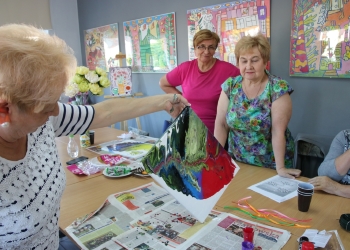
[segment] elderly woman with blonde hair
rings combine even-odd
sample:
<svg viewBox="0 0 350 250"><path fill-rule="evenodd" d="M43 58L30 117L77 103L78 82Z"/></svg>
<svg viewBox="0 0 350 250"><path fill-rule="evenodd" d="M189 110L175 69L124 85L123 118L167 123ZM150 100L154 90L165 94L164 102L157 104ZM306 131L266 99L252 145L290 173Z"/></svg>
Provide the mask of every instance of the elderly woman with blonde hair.
<svg viewBox="0 0 350 250"><path fill-rule="evenodd" d="M88 128L96 128L110 125L120 121L144 115L148 113L165 110L175 116L180 113L184 105L188 105L187 100L181 96L172 94L135 99L117 98L102 102L92 106L81 106L64 104L57 102L67 83L75 72L76 62L73 52L64 41L55 36L51 36L32 26L13 24L0 26L0 205L0 249L58 249L59 239L58 221L60 202L66 181L65 173L59 160L54 137L75 134L83 134Z"/></svg>
<svg viewBox="0 0 350 250"><path fill-rule="evenodd" d="M219 36L214 32L207 29L204 29L197 32L193 38L193 46L196 59L182 63L170 72L163 76L160 80L160 86L165 93L174 93L183 94L186 99L191 103L191 107L194 111L207 127L210 132L214 133L215 118L217 111L217 106L221 90L221 85L228 77L234 77L239 75L239 70L232 64L218 59L214 57L216 51L220 42ZM182 92L176 87L181 86Z"/></svg>
<svg viewBox="0 0 350 250"><path fill-rule="evenodd" d="M300 176L300 170L293 169L294 141L290 132L287 126L292 113L292 104L290 96L293 90L285 80L271 74L267 71L266 67L270 59L270 46L266 37L261 34L254 36L246 36L241 38L236 45L235 50L235 54L241 75L237 77L227 79L222 85L222 90L217 109L217 115L215 123L215 136L222 145L224 145L228 136L228 150L230 154L235 160L249 164L264 167L276 169L278 174L283 177L294 178Z"/></svg>

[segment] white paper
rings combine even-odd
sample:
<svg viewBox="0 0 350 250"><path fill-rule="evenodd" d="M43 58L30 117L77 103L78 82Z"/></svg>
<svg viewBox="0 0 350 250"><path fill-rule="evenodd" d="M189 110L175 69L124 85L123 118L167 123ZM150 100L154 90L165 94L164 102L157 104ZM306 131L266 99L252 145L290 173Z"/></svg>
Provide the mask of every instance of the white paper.
<svg viewBox="0 0 350 250"><path fill-rule="evenodd" d="M290 199L297 196L298 184L302 181L298 181L294 179L285 178L277 175L272 177L249 187L248 188L269 198L279 203Z"/></svg>

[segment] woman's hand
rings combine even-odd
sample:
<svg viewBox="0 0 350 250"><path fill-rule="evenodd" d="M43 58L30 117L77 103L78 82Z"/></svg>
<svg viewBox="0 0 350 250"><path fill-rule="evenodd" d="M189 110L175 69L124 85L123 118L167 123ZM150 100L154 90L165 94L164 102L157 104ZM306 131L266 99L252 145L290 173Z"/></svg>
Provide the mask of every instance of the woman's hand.
<svg viewBox="0 0 350 250"><path fill-rule="evenodd" d="M287 168L282 167L284 168L278 168L276 169L279 176L292 179L296 179L295 178L300 176L301 170L297 169Z"/></svg>
<svg viewBox="0 0 350 250"><path fill-rule="evenodd" d="M337 188L337 187L339 184L328 177L326 176L318 176L309 180L309 183L313 185L314 185L314 190L322 190L328 193L332 194L336 194Z"/></svg>
<svg viewBox="0 0 350 250"><path fill-rule="evenodd" d="M186 106L190 106L190 105L187 100L182 95L178 94L166 94L165 110L174 118L176 118Z"/></svg>

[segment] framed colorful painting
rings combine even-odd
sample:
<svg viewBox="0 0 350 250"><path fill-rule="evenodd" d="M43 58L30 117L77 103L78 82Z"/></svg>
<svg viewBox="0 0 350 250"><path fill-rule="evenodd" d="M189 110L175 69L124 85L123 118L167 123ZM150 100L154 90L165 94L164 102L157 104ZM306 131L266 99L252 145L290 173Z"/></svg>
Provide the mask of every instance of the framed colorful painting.
<svg viewBox="0 0 350 250"><path fill-rule="evenodd" d="M85 47L86 63L90 70L94 70L97 66L98 67L102 68L108 72L110 67L118 66L118 60L115 59L115 55L119 53L118 25L117 23L108 25L90 29L84 31L85 41Z"/></svg>
<svg viewBox="0 0 350 250"><path fill-rule="evenodd" d="M129 21L123 23L125 41L126 57L126 62L127 66L131 66L133 73L165 73L170 71L177 66L176 36L175 23L175 13L169 13L160 15L143 18L135 20Z"/></svg>
<svg viewBox="0 0 350 250"><path fill-rule="evenodd" d="M290 75L301 77L319 77L342 78L350 78L350 36L349 32L350 12L350 4L349 0L293 0L292 13L290 49Z"/></svg>
<svg viewBox="0 0 350 250"><path fill-rule="evenodd" d="M187 12L188 34L189 58L190 60L195 59L193 44L193 38L196 32L202 29L208 29L218 34L221 41L215 54L216 58L229 62L235 65L236 61L234 50L236 44L241 37L249 34L254 35L259 32L270 38L270 0L238 0L240 1L230 2L189 10Z"/></svg>
<svg viewBox="0 0 350 250"><path fill-rule="evenodd" d="M132 93L132 76L131 67L111 67L110 69L109 76L111 84L111 92L112 96L130 96Z"/></svg>

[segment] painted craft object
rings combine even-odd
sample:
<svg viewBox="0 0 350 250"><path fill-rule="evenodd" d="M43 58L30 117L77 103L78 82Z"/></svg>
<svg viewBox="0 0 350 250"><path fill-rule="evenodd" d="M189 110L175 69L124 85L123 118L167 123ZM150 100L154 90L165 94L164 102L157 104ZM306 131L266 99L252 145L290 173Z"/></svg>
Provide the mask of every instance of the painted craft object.
<svg viewBox="0 0 350 250"><path fill-rule="evenodd" d="M215 194L231 181L234 176L235 170L237 167L225 149L219 143L213 135L209 132L207 128L190 107L186 107L169 128L165 132L161 138L141 161L148 173L153 173L162 178L169 187L182 193L200 200L208 198Z"/></svg>

